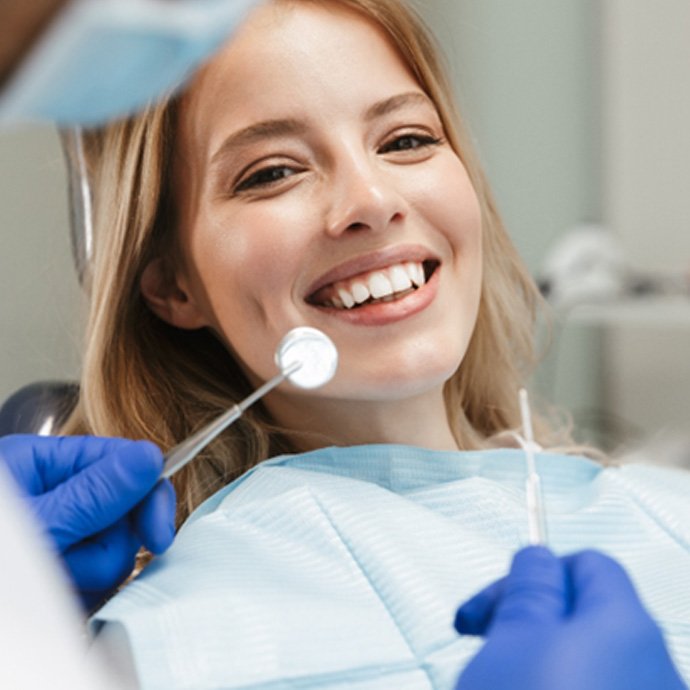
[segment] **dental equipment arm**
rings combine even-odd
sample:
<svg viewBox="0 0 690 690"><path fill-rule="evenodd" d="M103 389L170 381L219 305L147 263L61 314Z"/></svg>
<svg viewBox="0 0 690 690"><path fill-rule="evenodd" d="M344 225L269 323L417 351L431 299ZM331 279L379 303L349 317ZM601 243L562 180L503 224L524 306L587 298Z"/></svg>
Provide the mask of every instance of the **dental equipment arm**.
<svg viewBox="0 0 690 690"><path fill-rule="evenodd" d="M163 461L161 451L152 443L111 438L79 437L56 438L27 435L14 435L0 438L0 458L25 496L25 501L53 543L86 607L93 608L132 572L137 551L143 546L155 553L163 553L172 542L174 533L175 495L169 480L159 481Z"/></svg>
<svg viewBox="0 0 690 690"><path fill-rule="evenodd" d="M682 690L687 690L667 650L661 631L641 603L627 574L615 561L596 551L585 551L561 559L543 547L529 547L516 554L509 574L467 601L457 612L455 627L461 634L486 636L486 643L461 674L455 690Z"/></svg>

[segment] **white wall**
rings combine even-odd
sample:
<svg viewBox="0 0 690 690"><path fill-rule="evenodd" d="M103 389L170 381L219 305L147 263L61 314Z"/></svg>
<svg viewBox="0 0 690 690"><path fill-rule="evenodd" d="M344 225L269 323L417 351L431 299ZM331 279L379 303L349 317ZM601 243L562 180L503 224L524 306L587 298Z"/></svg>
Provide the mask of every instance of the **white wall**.
<svg viewBox="0 0 690 690"><path fill-rule="evenodd" d="M605 137L604 216L607 223L618 235L629 257L640 270L690 273L690 4L685 0L650 2L646 0L604 0L604 72L605 93L603 116ZM606 355L608 373L607 402L610 409L644 432L651 433L663 429L688 431L690 425L690 322L683 326L670 324L662 327L640 325L612 330L608 339Z"/></svg>
<svg viewBox="0 0 690 690"><path fill-rule="evenodd" d="M25 384L47 379L75 378L78 370L77 354L81 337L80 314L81 296L71 258L69 238L66 185L61 151L53 129L33 127L20 130L0 130L0 231L2 235L0 264L0 401Z"/></svg>

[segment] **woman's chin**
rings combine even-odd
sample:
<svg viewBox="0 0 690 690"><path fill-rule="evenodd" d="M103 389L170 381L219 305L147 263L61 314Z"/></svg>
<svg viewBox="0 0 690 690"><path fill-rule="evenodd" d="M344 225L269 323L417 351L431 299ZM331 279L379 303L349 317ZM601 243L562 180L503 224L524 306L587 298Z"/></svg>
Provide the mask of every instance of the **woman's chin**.
<svg viewBox="0 0 690 690"><path fill-rule="evenodd" d="M409 369L405 370L399 370L394 374L390 375L380 372L370 372L365 376L359 376L347 377L343 374L339 382L336 378L324 393L335 398L350 400L358 400L370 402L400 402L417 398L424 398L442 395L444 386L457 370L457 366L439 368L422 372Z"/></svg>

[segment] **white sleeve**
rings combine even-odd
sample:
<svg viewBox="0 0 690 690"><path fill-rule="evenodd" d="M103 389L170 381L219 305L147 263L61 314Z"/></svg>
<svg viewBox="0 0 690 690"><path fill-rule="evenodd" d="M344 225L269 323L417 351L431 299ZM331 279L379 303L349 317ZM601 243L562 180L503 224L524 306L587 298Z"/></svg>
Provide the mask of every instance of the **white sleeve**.
<svg viewBox="0 0 690 690"><path fill-rule="evenodd" d="M55 690L123 690L113 683L104 669L96 664L96 657L87 656L86 639L78 605L71 594L64 573L50 551L50 547L18 496L4 467L0 466L0 504L2 511L0 522L0 552L3 556L0 571L0 647L2 658L0 665L0 687L21 690L48 688Z"/></svg>
<svg viewBox="0 0 690 690"><path fill-rule="evenodd" d="M93 641L89 655L98 664L109 669L113 678L123 690L138 690L140 686L138 680L131 646L124 626L116 622L109 622L104 625L97 634Z"/></svg>

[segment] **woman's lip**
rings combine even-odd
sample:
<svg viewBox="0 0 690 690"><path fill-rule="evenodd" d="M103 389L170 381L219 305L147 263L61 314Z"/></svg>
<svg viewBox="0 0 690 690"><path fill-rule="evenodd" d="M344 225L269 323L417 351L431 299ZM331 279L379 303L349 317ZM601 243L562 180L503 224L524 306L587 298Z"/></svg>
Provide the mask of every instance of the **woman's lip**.
<svg viewBox="0 0 690 690"><path fill-rule="evenodd" d="M313 306L332 318L341 319L353 325L370 326L381 326L396 322L409 317L423 310L431 304L435 298L439 288L440 274L443 266L439 265L426 283L403 298L389 302L380 302L372 304L366 304L350 309L340 309L333 307Z"/></svg>
<svg viewBox="0 0 690 690"><path fill-rule="evenodd" d="M306 291L304 299L308 301L310 296L314 295L317 291L326 286L336 282L349 279L361 274L380 269L399 263L410 262L421 262L431 260L440 262L439 257L427 248L420 245L402 245L400 246L392 247L359 256L344 262L327 271L315 280Z"/></svg>

